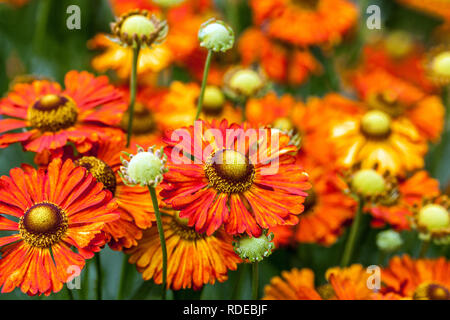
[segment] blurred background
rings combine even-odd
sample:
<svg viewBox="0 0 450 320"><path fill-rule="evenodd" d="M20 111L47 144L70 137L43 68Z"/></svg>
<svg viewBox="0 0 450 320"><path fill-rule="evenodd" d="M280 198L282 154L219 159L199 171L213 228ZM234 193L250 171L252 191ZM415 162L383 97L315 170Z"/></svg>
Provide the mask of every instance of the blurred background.
<svg viewBox="0 0 450 320"><path fill-rule="evenodd" d="M87 42L100 32L109 33L109 23L115 20L109 2L105 0L32 0L28 1L13 1L17 5L0 2L0 94L6 95L11 81L19 75L32 74L53 79L61 83L66 72L73 69L94 72L90 61L97 52L88 49ZM273 86L280 93L288 92L301 99L312 96L321 96L340 87L336 63L342 61L351 65L358 57L362 47L377 30L370 30L366 27L367 5L377 4L381 9L382 31L401 30L409 32L426 45L434 28L443 22L436 18L400 5L393 0L363 1L356 1L360 11L360 25L351 39L338 45L331 56L323 56L319 50L311 49L325 69L321 75L313 75L302 85L295 87ZM338 265L346 233L330 248L315 245L303 244L296 247L276 250L270 258L261 263L261 287L267 284L271 277L293 267L307 267L315 270L317 284L324 283L324 271L331 265ZM245 269L239 282L242 287L237 287L239 272L229 272L229 280L212 286L207 284L202 291L184 290L168 295L180 299L186 298L193 299L251 299L250 265L241 265ZM224 20L233 26L237 35L252 24L252 16L246 0L216 0L215 3ZM450 178L450 139L441 139L449 143L431 145L427 159L427 168L435 178L439 179L443 188L448 185ZM122 253L113 251L107 248L101 252L104 271L104 299L116 299L118 279L122 266ZM128 265L125 299L144 299L159 298L160 288L149 281L144 283L141 276L132 265ZM375 237L379 230L370 229L368 214L364 216L361 240L366 246L356 247L355 256L365 265L377 264L380 258L376 250ZM33 154L23 152L19 143L0 150L0 175L8 174L10 169L24 163L33 163ZM80 290L75 290L75 299L95 299L95 267L88 261L88 266L83 270ZM65 10L74 3L81 8L81 30L70 30L65 26L68 15ZM17 289L12 294L0 294L0 299L67 299L65 290L48 297L28 297ZM404 252L415 255L419 249L419 241L413 232L403 234L405 242ZM190 74L180 66L172 66L172 80L191 81ZM428 255L445 255L449 258L449 252L433 246ZM445 135L449 136L448 125Z"/></svg>

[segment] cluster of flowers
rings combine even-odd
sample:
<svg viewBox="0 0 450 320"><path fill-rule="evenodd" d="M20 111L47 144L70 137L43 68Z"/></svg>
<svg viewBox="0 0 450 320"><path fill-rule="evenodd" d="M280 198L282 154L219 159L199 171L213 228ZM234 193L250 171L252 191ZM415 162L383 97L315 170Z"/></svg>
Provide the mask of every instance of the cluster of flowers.
<svg viewBox="0 0 450 320"><path fill-rule="evenodd" d="M70 276L68 268L75 265L82 269L89 259L106 246L125 253L146 281L150 279L171 289L202 288L205 284L226 281L228 270L236 270L239 263L255 263L267 257L274 248L309 243L330 246L352 225L341 267L331 267L326 273L327 284L315 288L314 271L294 268L273 279L264 289L264 299L450 299L450 263L444 258L432 259L395 256L382 271L382 287L374 293L367 285L368 274L361 264L349 265L361 213L371 214L374 229L388 225L393 229L379 235L379 250L395 252L401 244L397 231L416 229L424 243L448 244L450 240L450 200L439 190L439 184L423 167L429 143L440 141L444 129L446 88L450 81L450 51L445 46L429 51L404 31L381 35L365 46L357 67L340 71L345 94L334 92L302 101L290 94L277 94L269 84L299 86L324 68L311 51L316 46L326 57L336 44L351 36L358 24L358 8L350 0L252 0L253 26L242 33L234 45L234 33L228 25L214 18L220 15L209 0L162 1L110 0L117 19L111 26L112 35L98 34L87 46L101 51L91 62L96 72L115 71L118 83L111 84L109 78L82 71L68 71L63 86L49 79L28 78L16 81L0 101L0 148L19 142L26 151L34 152L37 169L29 165L11 169L9 175L0 177L0 230L9 234L0 238L0 288L9 293L17 287L29 295L58 293ZM184 67L195 81L187 83L171 81L170 66ZM182 147L173 132L181 127L190 134L189 147ZM270 157L261 162L253 148L263 148ZM264 173L272 160L277 162L277 172ZM247 131L257 132L256 140L248 144ZM162 212L161 230L153 225ZM422 1L401 1L413 5L424 5ZM202 158L196 159L194 150L200 150ZM239 131L230 141L228 132ZM267 143L276 136L278 144ZM211 129L222 134L210 136Z"/></svg>

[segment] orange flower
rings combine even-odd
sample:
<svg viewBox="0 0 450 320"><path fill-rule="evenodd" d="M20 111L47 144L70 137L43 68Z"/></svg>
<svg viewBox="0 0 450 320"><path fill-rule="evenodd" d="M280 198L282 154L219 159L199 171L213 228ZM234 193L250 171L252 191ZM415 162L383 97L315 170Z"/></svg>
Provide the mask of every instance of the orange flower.
<svg viewBox="0 0 450 320"><path fill-rule="evenodd" d="M155 117L156 121L160 124L162 131L170 130L174 130L178 128L192 124L194 122L197 109L197 101L200 91L199 85L195 83L183 83L175 80L171 85L169 91L164 97L160 103L158 112L156 112ZM206 100L205 98L200 119L210 121L213 119L226 119L231 122L239 122L242 118L240 110L235 109L229 102L224 102L222 107L218 108L209 109L206 104Z"/></svg>
<svg viewBox="0 0 450 320"><path fill-rule="evenodd" d="M305 82L308 78L310 74L316 74L322 71L321 65L307 49L302 49L290 47L284 45L273 41L261 31L255 28L248 28L241 36L238 45L238 49L242 58L242 65L248 66L258 61L269 78L277 82L295 85L299 85Z"/></svg>
<svg viewBox="0 0 450 320"><path fill-rule="evenodd" d="M86 258L93 258L94 252L98 252L105 242L99 237L104 226L118 218L116 211L117 206L109 192L103 190L103 185L96 182L92 175L88 174L84 168L75 167L70 159L63 163L59 158L49 164L47 171L42 169L37 170L28 165L10 170L10 177L4 176L0 177L0 229L14 232L11 236L1 236L0 241L2 256L0 260L0 284L3 292L10 292L19 286L23 292L30 295L43 294L48 295L52 292L59 292L71 275L69 268L75 266L83 269ZM72 246L77 249L78 253L71 250ZM14 221L8 217L16 217Z"/></svg>
<svg viewBox="0 0 450 320"><path fill-rule="evenodd" d="M236 270L241 260L233 251L232 238L221 229L213 235L197 234L194 229L188 226L187 219L180 219L178 214L170 212L162 217L164 232L167 246L168 260L167 287L176 290L184 289L193 287L196 291L208 283L214 284L216 280L220 282L227 281L227 270ZM139 272L141 272L144 280L153 279L156 284L162 284L162 264L161 247L158 232L154 227L145 231L143 238L136 247L126 250L126 253L130 254L129 262L135 264Z"/></svg>
<svg viewBox="0 0 450 320"><path fill-rule="evenodd" d="M97 34L93 39L88 42L88 48L95 50L103 50L103 52L92 59L92 67L99 72L105 72L113 69L121 80L125 81L130 78L132 63L132 48L128 47L124 47L112 41L104 34ZM159 72L169 66L173 59L172 52L165 42L161 44L155 45L150 48L146 47L140 50L137 72L139 77L145 77L150 74Z"/></svg>
<svg viewBox="0 0 450 320"><path fill-rule="evenodd" d="M357 9L352 2L345 0L270 0L263 1L256 0L252 0L250 3L253 13L254 20L257 25L264 25L268 35L291 44L302 46L313 45L324 43L334 43L339 41L356 23L358 15Z"/></svg>
<svg viewBox="0 0 450 320"><path fill-rule="evenodd" d="M226 226L225 231L231 234L247 233L252 236L260 236L263 229L278 225L295 225L298 221L297 215L303 211L303 201L307 194L304 190L308 189L307 176L300 166L295 164L295 159L291 154L297 147L279 143L278 147L270 141L276 138L275 133L268 129L255 130L247 126L229 125L225 119L221 123L214 121L210 124L199 120L194 127L186 128L179 133L183 135L183 140L178 146L175 133L168 142L170 148L166 148L169 172L165 174L161 195L165 202L180 212L181 218L189 218L189 226L195 226L196 231L210 235L222 225ZM191 161L190 155L194 155L196 161ZM179 154L182 148L183 154ZM211 139L213 134L215 139Z"/></svg>
<svg viewBox="0 0 450 320"><path fill-rule="evenodd" d="M408 171L424 167L424 156L427 150L426 140L420 134L414 125L405 117L392 118L385 112L378 110L365 111L362 109L356 114L348 115L347 119L341 119L333 122L331 132L331 142L334 147L335 154L338 158L337 162L339 166L348 168L357 163L361 163L362 168L373 168L376 164L383 173L388 170L394 175L403 175Z"/></svg>
<svg viewBox="0 0 450 320"><path fill-rule="evenodd" d="M344 269L336 268L329 269L326 273L327 283L316 288L314 282L314 274L312 270L305 268L300 270L296 268L289 271L282 271L282 277L275 277L271 279L270 284L264 288L265 295L263 300L369 300L373 298L373 292L367 288L367 279L369 275L361 265L356 264Z"/></svg>
<svg viewBox="0 0 450 320"><path fill-rule="evenodd" d="M344 195L342 187L337 174L335 170L328 169L318 164L306 155L299 157L299 162L303 165L309 176L312 188L308 190L308 196L304 204L305 208L303 213L300 217L300 223L296 226L295 239L301 243L316 243L328 246L333 244L341 234L343 230L343 224L353 218L355 210L355 201L348 196Z"/></svg>
<svg viewBox="0 0 450 320"><path fill-rule="evenodd" d="M356 89L360 95L367 103L370 108L381 110L387 113L393 118L404 116L408 118L417 128L422 136L433 141L438 140L442 132L444 125L445 108L440 97L435 95L428 95L420 89L401 79L395 77L384 71L379 69L370 73L360 73L355 77L354 82Z"/></svg>
<svg viewBox="0 0 450 320"><path fill-rule="evenodd" d="M381 274L382 280L385 286L381 292L385 294L388 293L393 293L402 298L410 299L429 300L450 300L450 263L443 257L436 259L424 259L412 260L407 254L401 257L396 256L391 259L387 268L383 269Z"/></svg>
<svg viewBox="0 0 450 320"><path fill-rule="evenodd" d="M387 223L397 230L410 230L410 220L412 217L411 207L420 203L424 197L433 197L439 195L439 182L429 176L427 172L422 170L417 172L412 177L400 180L396 192L390 195L389 199L383 200L382 203L370 208L370 212L374 218L371 224L377 227L382 227Z"/></svg>
<svg viewBox="0 0 450 320"><path fill-rule="evenodd" d="M53 150L65 146L67 142L73 142L80 152L86 151L91 147L93 142L116 132L123 113L127 107L120 92L108 83L107 77L96 77L86 72L69 71L65 78L66 89L62 90L59 84L44 80L35 80L31 84L23 83L16 84L11 92L0 101L0 114L14 118L0 120L1 134L0 139L0 148L4 148L15 142L21 142L26 150L40 153L45 150ZM28 127L32 129L16 133L2 133L16 129L24 129Z"/></svg>

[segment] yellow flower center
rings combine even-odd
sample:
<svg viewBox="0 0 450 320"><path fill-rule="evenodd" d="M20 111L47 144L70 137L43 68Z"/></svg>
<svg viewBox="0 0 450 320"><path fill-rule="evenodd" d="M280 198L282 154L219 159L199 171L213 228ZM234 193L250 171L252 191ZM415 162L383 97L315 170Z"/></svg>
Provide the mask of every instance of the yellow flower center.
<svg viewBox="0 0 450 320"><path fill-rule="evenodd" d="M135 105L132 127L132 133L136 135L142 135L152 133L156 127L156 123L152 112L146 107L141 103L137 102ZM126 130L128 129L129 113L128 109L124 114L122 118L121 125L122 129Z"/></svg>
<svg viewBox="0 0 450 320"><path fill-rule="evenodd" d="M176 234L182 239L188 241L194 241L202 238L205 237L205 234L200 234L195 231L194 228L188 226L188 219L182 218L179 217L179 213L177 211L172 218L170 225L171 228L174 232Z"/></svg>
<svg viewBox="0 0 450 320"><path fill-rule="evenodd" d="M249 189L253 182L255 174L254 166L252 165L247 157L239 152L228 149L224 149L211 154L206 163L204 169L207 178L212 186L221 193L240 193Z"/></svg>
<svg viewBox="0 0 450 320"><path fill-rule="evenodd" d="M223 106L225 102L225 98L223 93L222 92L218 87L214 86L207 86L205 89L203 101L203 107L202 109L204 113L213 115L217 115L221 113L223 109Z"/></svg>
<svg viewBox="0 0 450 320"><path fill-rule="evenodd" d="M288 133L292 130L295 130L296 128L294 124L290 118L286 117L281 117L279 118L278 118L273 122L272 127L280 130L286 133Z"/></svg>
<svg viewBox="0 0 450 320"><path fill-rule="evenodd" d="M351 182L353 190L362 195L367 196L374 196L382 194L386 188L386 184L385 180L382 175L381 175L372 169L363 169L356 172Z"/></svg>
<svg viewBox="0 0 450 320"><path fill-rule="evenodd" d="M320 0L292 0L293 4L300 7L300 8L308 10L313 10L317 9Z"/></svg>
<svg viewBox="0 0 450 320"><path fill-rule="evenodd" d="M257 72L250 69L245 69L237 71L231 78L230 81L230 87L237 92L246 96L251 96L255 94L263 85L263 81Z"/></svg>
<svg viewBox="0 0 450 320"><path fill-rule="evenodd" d="M418 222L429 230L431 231L446 228L450 226L450 215L447 209L440 205L434 204L428 204L423 207L419 212L418 217Z"/></svg>
<svg viewBox="0 0 450 320"><path fill-rule="evenodd" d="M394 58L400 58L406 56L413 48L413 42L410 34L406 32L402 31L397 31L390 33L386 39L385 43L385 47L390 56Z"/></svg>
<svg viewBox="0 0 450 320"><path fill-rule="evenodd" d="M89 172L90 172L97 181L103 183L105 189L110 190L114 196L116 189L116 177L113 171L110 166L103 161L95 157L91 156L85 156L75 161L75 165L83 167Z"/></svg>
<svg viewBox="0 0 450 320"><path fill-rule="evenodd" d="M137 35L139 38L144 36L148 37L157 30L154 24L150 19L145 16L141 15L133 15L127 18L126 18L122 25L120 30L122 34L127 34L130 36Z"/></svg>
<svg viewBox="0 0 450 320"><path fill-rule="evenodd" d="M32 246L41 248L45 248L49 247L60 240L65 233L68 227L67 215L62 208L55 204L47 202L41 202L30 207L20 219L19 226L20 233L25 242L26 242Z"/></svg>
<svg viewBox="0 0 450 320"><path fill-rule="evenodd" d="M421 283L416 289L414 293L413 298L416 300L450 300L450 294L449 290L445 287L439 284L431 283Z"/></svg>
<svg viewBox="0 0 450 320"><path fill-rule="evenodd" d="M378 110L371 110L364 115L361 120L361 130L363 134L369 138L378 139L383 139L390 135L391 127L391 119L389 115L382 111Z"/></svg>
<svg viewBox="0 0 450 320"><path fill-rule="evenodd" d="M78 112L75 102L71 99L64 96L52 94L47 94L36 101L28 110L28 119L31 125L43 132L55 132L72 126L77 122Z"/></svg>
<svg viewBox="0 0 450 320"><path fill-rule="evenodd" d="M435 75L449 77L450 75L450 53L449 51L445 51L435 56L431 63L431 68L433 72Z"/></svg>
<svg viewBox="0 0 450 320"><path fill-rule="evenodd" d="M335 293L334 289L331 284L325 284L318 287L317 286L317 291L321 297L321 298L325 300L329 300L335 297L336 294Z"/></svg>

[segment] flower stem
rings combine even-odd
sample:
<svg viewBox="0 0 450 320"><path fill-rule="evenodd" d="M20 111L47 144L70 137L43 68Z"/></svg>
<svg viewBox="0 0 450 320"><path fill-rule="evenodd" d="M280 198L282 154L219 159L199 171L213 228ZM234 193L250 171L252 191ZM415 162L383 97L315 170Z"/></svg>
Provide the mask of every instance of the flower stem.
<svg viewBox="0 0 450 320"><path fill-rule="evenodd" d="M206 60L204 69L203 76L200 93L197 104L197 112L195 118L197 121L202 110L203 101L204 93L206 85L212 56L213 52L212 50L208 50L208 52Z"/></svg>
<svg viewBox="0 0 450 320"><path fill-rule="evenodd" d="M148 186L149 191L152 199L153 206L155 213L158 231L161 245L163 261L163 269L162 284L163 288L162 299L166 301L166 295L167 263L167 252L165 240L163 227L162 225L161 214L159 210L159 206L158 204L156 192L154 188L150 186Z"/></svg>
<svg viewBox="0 0 450 320"><path fill-rule="evenodd" d="M421 259L425 257L430 245L430 241L425 241L427 240L423 241L422 242L419 254L419 259Z"/></svg>
<svg viewBox="0 0 450 320"><path fill-rule="evenodd" d="M118 293L117 300L123 300L124 296L124 292L126 280L128 263L128 256L125 254L124 254L122 263L121 278L120 276L119 288Z"/></svg>
<svg viewBox="0 0 450 320"><path fill-rule="evenodd" d="M42 0L38 2L37 15L37 19L35 29L34 31L33 46L36 52L41 53L41 49L43 49L45 45L45 41L44 40L47 26L48 18L50 13L51 5L51 0Z"/></svg>
<svg viewBox="0 0 450 320"><path fill-rule="evenodd" d="M259 279L258 262L254 262L252 265L252 299L254 300L258 300L258 295Z"/></svg>
<svg viewBox="0 0 450 320"><path fill-rule="evenodd" d="M102 300L102 292L103 276L101 268L101 262L100 253L97 253L95 257L95 262L97 274L97 288L96 286L97 294L97 300Z"/></svg>
<svg viewBox="0 0 450 320"><path fill-rule="evenodd" d="M353 222L350 231L349 237L347 241L345 246L344 251L341 262L341 266L342 268L347 267L351 259L359 227L361 222L363 207L364 207L364 203L363 199L360 198L358 202L358 208Z"/></svg>
<svg viewBox="0 0 450 320"><path fill-rule="evenodd" d="M136 95L137 79L137 72L138 60L140 49L140 45L135 45L137 46L133 48L132 69L130 80L130 101L128 111L129 120L128 121L127 138L127 142L126 147L129 147L132 133L132 126L134 114L134 108Z"/></svg>

